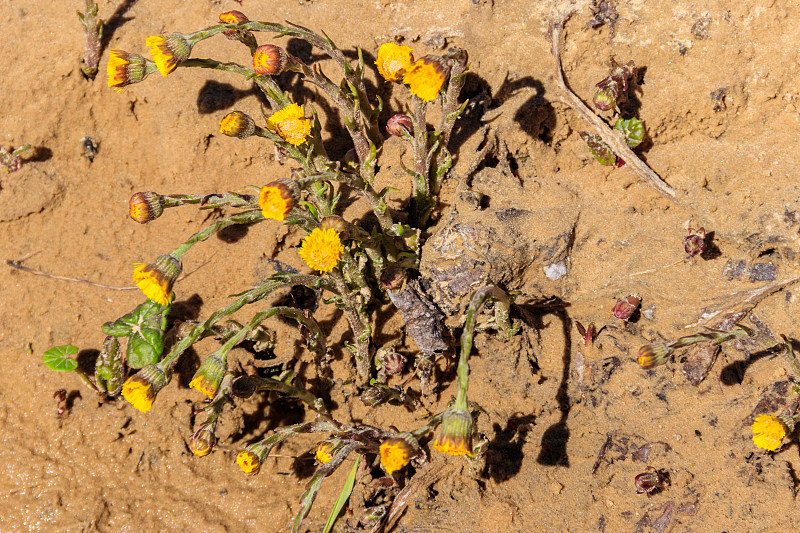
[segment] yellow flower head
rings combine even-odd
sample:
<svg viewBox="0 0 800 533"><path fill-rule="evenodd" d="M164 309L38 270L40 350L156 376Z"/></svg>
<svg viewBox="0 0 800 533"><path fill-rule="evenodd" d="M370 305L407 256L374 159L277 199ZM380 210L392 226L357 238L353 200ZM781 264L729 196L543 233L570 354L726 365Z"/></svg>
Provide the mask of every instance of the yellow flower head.
<svg viewBox="0 0 800 533"><path fill-rule="evenodd" d="M344 250L340 237L338 232L333 229L327 229L315 228L303 241L299 253L301 257L306 263L310 267L321 272L327 272L332 271L339 261Z"/></svg>
<svg viewBox="0 0 800 533"><path fill-rule="evenodd" d="M232 10L220 14L219 17L220 22L224 23L233 24L237 24L245 22L249 22L249 18L241 12L237 10ZM226 34L234 30L229 30L222 33Z"/></svg>
<svg viewBox="0 0 800 533"><path fill-rule="evenodd" d="M412 48L392 43L385 43L380 46L375 63L380 74L388 81L398 81L412 64L414 62Z"/></svg>
<svg viewBox="0 0 800 533"><path fill-rule="evenodd" d="M261 465L261 460L258 455L250 451L244 450L237 455L236 462L237 464L245 474L255 475L259 472Z"/></svg>
<svg viewBox="0 0 800 533"><path fill-rule="evenodd" d="M256 126L252 118L240 111L233 111L225 116L220 122L220 133L225 135L242 139L249 137L255 132Z"/></svg>
<svg viewBox="0 0 800 533"><path fill-rule="evenodd" d="M392 474L406 466L411 460L415 454L414 447L405 439L401 437L392 437L382 442L379 448L380 458L380 462L387 474Z"/></svg>
<svg viewBox="0 0 800 533"><path fill-rule="evenodd" d="M426 56L421 59L416 61L410 69L403 75L403 82L409 86L409 91L423 100L427 101L431 101L436 99L441 91L447 77L447 73L442 63L441 59L434 56Z"/></svg>
<svg viewBox="0 0 800 533"><path fill-rule="evenodd" d="M781 445L783 440L787 433L787 427L778 416L762 414L757 417L752 425L753 437L753 441L757 447L770 451L776 451Z"/></svg>
<svg viewBox="0 0 800 533"><path fill-rule="evenodd" d="M333 457L335 451L335 447L332 443L327 441L322 441L318 446L315 453L315 457L320 464L327 464Z"/></svg>
<svg viewBox="0 0 800 533"><path fill-rule="evenodd" d="M469 412L455 409L452 409L444 414L439 432L433 443L433 448L439 451L452 455L462 455L473 456L472 447L472 429L473 423L472 418Z"/></svg>
<svg viewBox="0 0 800 533"><path fill-rule="evenodd" d="M194 454L200 457L208 455L211 451L215 443L216 439L213 431L212 424L204 424L201 428L190 437L189 447Z"/></svg>
<svg viewBox="0 0 800 533"><path fill-rule="evenodd" d="M131 218L135 221L142 224L152 221L159 217L163 212L163 208L162 197L154 192L147 191L145 192L137 192L129 199L129 213Z"/></svg>
<svg viewBox="0 0 800 533"><path fill-rule="evenodd" d="M133 54L120 50L112 49L109 53L109 58L107 66L108 87L114 88L117 92L121 92L123 88L131 84L140 82L148 75L147 68L147 60L139 54Z"/></svg>
<svg viewBox="0 0 800 533"><path fill-rule="evenodd" d="M148 365L132 376L123 384L122 392L122 396L138 410L142 412L149 412L157 394L166 384L167 380L164 372L154 365Z"/></svg>
<svg viewBox="0 0 800 533"><path fill-rule="evenodd" d="M310 120L305 118L303 106L293 103L276 112L268 118L267 127L270 131L273 131L283 139L293 145L298 146L306 142L306 137L311 133L311 124Z"/></svg>
<svg viewBox="0 0 800 533"><path fill-rule="evenodd" d="M296 206L299 199L300 193L299 188L295 180L285 178L270 183L262 188L259 193L259 202L264 218L283 221L288 213Z"/></svg>
<svg viewBox="0 0 800 533"><path fill-rule="evenodd" d="M181 34L174 33L166 37L158 35L156 36L151 36L146 39L146 46L150 47L150 52L157 67L162 76L165 77L176 68L179 64L187 59L190 55L192 46Z"/></svg>
<svg viewBox="0 0 800 533"><path fill-rule="evenodd" d="M218 390L227 366L226 362L218 353L210 354L197 371L188 386L204 394L210 399L214 398Z"/></svg>
<svg viewBox="0 0 800 533"><path fill-rule="evenodd" d="M134 264L133 280L146 297L162 305L167 305L171 303L172 289L175 282L180 274L182 267L179 260L170 255L159 255L153 263L147 264L140 263Z"/></svg>

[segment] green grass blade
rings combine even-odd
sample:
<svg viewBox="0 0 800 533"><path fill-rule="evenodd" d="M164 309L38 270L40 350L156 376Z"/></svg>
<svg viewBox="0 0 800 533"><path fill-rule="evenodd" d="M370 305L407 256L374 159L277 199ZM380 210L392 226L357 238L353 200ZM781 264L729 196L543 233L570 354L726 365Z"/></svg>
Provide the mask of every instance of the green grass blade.
<svg viewBox="0 0 800 533"><path fill-rule="evenodd" d="M347 478L340 494L333 508L324 528L323 533L329 533L332 529L333 525L350 496L354 487L355 479L361 459L361 455L359 454Z"/></svg>

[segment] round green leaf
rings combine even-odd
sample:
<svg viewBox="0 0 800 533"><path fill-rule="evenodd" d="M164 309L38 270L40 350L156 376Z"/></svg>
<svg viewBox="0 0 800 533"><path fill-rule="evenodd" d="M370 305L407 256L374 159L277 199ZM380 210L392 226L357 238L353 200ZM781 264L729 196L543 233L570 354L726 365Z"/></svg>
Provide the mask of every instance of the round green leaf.
<svg viewBox="0 0 800 533"><path fill-rule="evenodd" d="M43 354L43 363L50 369L56 371L61 371L66 372L73 371L77 368L78 364L76 360L71 357L78 353L78 348L73 345L63 345L51 348Z"/></svg>

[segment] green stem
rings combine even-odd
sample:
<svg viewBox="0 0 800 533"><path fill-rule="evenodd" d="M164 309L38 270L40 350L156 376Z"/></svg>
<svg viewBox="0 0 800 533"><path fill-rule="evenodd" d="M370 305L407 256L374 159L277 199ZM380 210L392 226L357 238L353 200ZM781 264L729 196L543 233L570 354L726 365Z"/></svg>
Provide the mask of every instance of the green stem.
<svg viewBox="0 0 800 533"><path fill-rule="evenodd" d="M219 207L226 206L247 209L258 209L258 195L240 194L232 192L216 193L205 195L179 194L161 195L162 205L165 208L175 207L183 205L196 204L202 204L203 207Z"/></svg>
<svg viewBox="0 0 800 533"><path fill-rule="evenodd" d="M415 95L412 99L414 109L411 116L414 133L414 141L412 145L414 161L413 195L412 204L411 222L415 227L422 228L433 205L430 195L429 172L426 162L429 150L426 116L427 103Z"/></svg>
<svg viewBox="0 0 800 533"><path fill-rule="evenodd" d="M257 222L265 220L260 210L253 210L237 214L227 218L219 220L200 231L196 233L180 246L171 252L172 256L180 260L187 251L195 244L206 239L215 233L231 225L245 224Z"/></svg>
<svg viewBox="0 0 800 533"><path fill-rule="evenodd" d="M341 272L335 269L329 274L342 300L343 308L355 338L355 351L358 385L362 387L368 384L372 368L372 359L370 355L370 347L371 329L362 308L355 299L352 292L347 285Z"/></svg>
<svg viewBox="0 0 800 533"><path fill-rule="evenodd" d="M498 325L498 329L507 331L512 327L508 321L508 310L511 300L506 292L495 286L486 286L476 291L473 295L466 313L466 320L461 337L461 347L457 371L457 380L458 392L453 409L468 410L467 393L469 382L469 368L468 361L472 347L476 320L480 309L487 300L492 299L496 301L496 305L503 306L505 310L501 313L496 313L496 320L505 316L507 323Z"/></svg>
<svg viewBox="0 0 800 533"><path fill-rule="evenodd" d="M330 415L322 400L304 389L284 382L276 379L256 376L247 376L248 381L253 384L256 390L261 391L276 391L299 399L305 403L312 409L327 419L330 419Z"/></svg>

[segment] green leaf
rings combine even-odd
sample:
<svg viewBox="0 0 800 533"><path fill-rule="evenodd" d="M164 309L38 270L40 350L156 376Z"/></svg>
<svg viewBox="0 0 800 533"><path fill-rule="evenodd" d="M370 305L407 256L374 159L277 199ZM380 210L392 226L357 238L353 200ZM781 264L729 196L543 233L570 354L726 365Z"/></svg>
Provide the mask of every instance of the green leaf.
<svg viewBox="0 0 800 533"><path fill-rule="evenodd" d="M361 459L361 455L359 453L355 461L333 508L324 528L323 533L329 533L332 529L335 522L340 513L350 496L354 487L355 479Z"/></svg>
<svg viewBox="0 0 800 533"><path fill-rule="evenodd" d="M611 149L599 136L583 131L578 133L587 144L591 153L597 161L606 166L614 166L617 162L617 157Z"/></svg>
<svg viewBox="0 0 800 533"><path fill-rule="evenodd" d="M62 345L51 348L43 354L43 363L50 369L56 371L68 372L73 371L78 367L78 362L71 357L78 353L78 348L73 345Z"/></svg>
<svg viewBox="0 0 800 533"><path fill-rule="evenodd" d="M614 128L622 132L625 136L627 145L631 148L638 146L642 142L644 135L644 126L642 121L634 117L630 119L618 119L615 124Z"/></svg>

